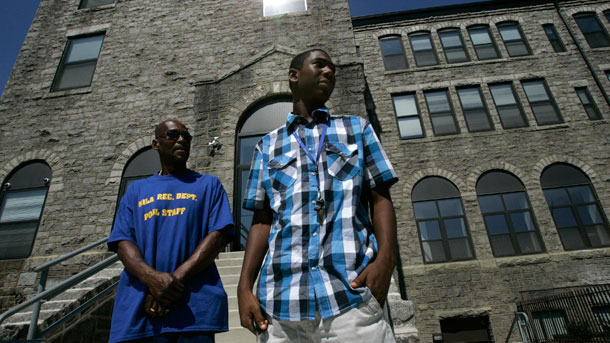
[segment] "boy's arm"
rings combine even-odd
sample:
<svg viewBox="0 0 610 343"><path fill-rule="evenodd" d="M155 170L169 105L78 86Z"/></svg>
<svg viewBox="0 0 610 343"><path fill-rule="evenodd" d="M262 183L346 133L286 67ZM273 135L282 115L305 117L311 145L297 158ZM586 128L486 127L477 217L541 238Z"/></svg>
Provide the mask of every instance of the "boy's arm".
<svg viewBox="0 0 610 343"><path fill-rule="evenodd" d="M378 253L374 261L370 263L354 281L350 285L354 288L361 287L365 285L370 289L373 295L383 307L388 294L391 278L396 262L396 218L388 187L383 185L379 185L370 191L369 195L371 200L371 208L374 233L378 243Z"/></svg>
<svg viewBox="0 0 610 343"><path fill-rule="evenodd" d="M271 209L267 207L264 209L254 211L253 222L248 235L242 269L238 286L238 300L241 325L254 333L256 333L251 321L254 319L261 330L266 330L268 323L264 316L259 302L252 290L263 261L268 249L268 240L273 217L273 213Z"/></svg>

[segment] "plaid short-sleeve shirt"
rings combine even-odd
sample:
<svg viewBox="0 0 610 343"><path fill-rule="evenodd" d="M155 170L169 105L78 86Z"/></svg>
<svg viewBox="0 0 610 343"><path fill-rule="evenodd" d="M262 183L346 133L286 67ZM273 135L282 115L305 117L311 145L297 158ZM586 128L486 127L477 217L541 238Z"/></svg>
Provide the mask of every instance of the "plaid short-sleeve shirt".
<svg viewBox="0 0 610 343"><path fill-rule="evenodd" d="M323 318L335 316L357 306L372 295L367 287L352 289L349 284L376 257L377 245L368 211L368 191L380 184L391 185L397 181L396 175L371 126L366 120L355 116L331 116L325 107L313 112L313 122L289 113L286 125L267 134L256 146L244 201L243 207L250 210L263 209L266 201L270 201L273 217L268 243L269 248L261 269L258 287L258 297L264 310L278 320L292 321L315 320L316 306ZM315 157L325 125L327 130L317 168L292 134L296 132L306 147ZM319 189L324 199L324 215L321 220L315 209Z"/></svg>

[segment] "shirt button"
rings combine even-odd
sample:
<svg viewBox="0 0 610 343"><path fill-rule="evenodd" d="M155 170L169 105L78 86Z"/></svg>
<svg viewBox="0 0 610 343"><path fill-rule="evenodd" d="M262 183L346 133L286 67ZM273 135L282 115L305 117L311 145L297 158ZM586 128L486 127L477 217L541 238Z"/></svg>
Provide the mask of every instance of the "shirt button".
<svg viewBox="0 0 610 343"><path fill-rule="evenodd" d="M314 176L316 175L315 172L312 172L311 175Z"/></svg>
<svg viewBox="0 0 610 343"><path fill-rule="evenodd" d="M316 271L317 268L315 266L311 268L313 270L311 271Z"/></svg>
<svg viewBox="0 0 610 343"><path fill-rule="evenodd" d="M313 235L315 238L317 236L317 232L314 232Z"/></svg>
<svg viewBox="0 0 610 343"><path fill-rule="evenodd" d="M310 152L312 150L310 146L308 149Z"/></svg>
<svg viewBox="0 0 610 343"><path fill-rule="evenodd" d="M314 201L310 202L315 205L316 203L315 199Z"/></svg>

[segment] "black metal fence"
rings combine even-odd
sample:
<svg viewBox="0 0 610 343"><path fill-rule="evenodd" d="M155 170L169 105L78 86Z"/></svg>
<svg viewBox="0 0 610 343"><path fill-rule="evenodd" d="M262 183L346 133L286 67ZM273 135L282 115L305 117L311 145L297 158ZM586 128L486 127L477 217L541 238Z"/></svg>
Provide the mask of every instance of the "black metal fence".
<svg viewBox="0 0 610 343"><path fill-rule="evenodd" d="M564 343L579 342L610 343L610 284L574 288L567 290L557 291L553 294L541 298L523 301L517 304L518 311L526 313L529 318L530 327L527 333L530 342L545 343Z"/></svg>

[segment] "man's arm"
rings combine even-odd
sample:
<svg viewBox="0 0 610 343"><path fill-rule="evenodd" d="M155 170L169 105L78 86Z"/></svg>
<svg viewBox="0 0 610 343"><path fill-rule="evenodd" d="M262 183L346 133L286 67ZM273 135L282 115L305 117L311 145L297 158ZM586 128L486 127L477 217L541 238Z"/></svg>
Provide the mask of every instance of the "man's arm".
<svg viewBox="0 0 610 343"><path fill-rule="evenodd" d="M378 253L374 261L369 264L355 280L351 283L351 287L356 288L364 285L368 286L374 296L383 307L389 290L392 273L395 267L396 261L396 218L388 187L381 185L370 191L371 207L373 225L373 229L378 243Z"/></svg>
<svg viewBox="0 0 610 343"><path fill-rule="evenodd" d="M177 300L181 295L184 289L183 283L171 274L158 271L153 268L146 263L143 258L140 249L133 243L126 240L118 241L118 248L117 252L119 257L126 269L148 287L150 294L155 298L160 306L167 307Z"/></svg>
<svg viewBox="0 0 610 343"><path fill-rule="evenodd" d="M246 246L244 260L238 286L238 300L241 325L254 333L256 333L251 321L254 319L261 330L266 330L268 322L265 318L262 311L258 300L252 290L257 276L259 272L265 255L268 249L268 240L273 216L273 212L269 207L262 210L255 210L253 218L253 224L249 232Z"/></svg>
<svg viewBox="0 0 610 343"><path fill-rule="evenodd" d="M225 233L227 228L222 228L224 229L214 231L208 234L198 245L191 256L176 269L172 275L183 284L195 275L201 272L211 264L216 257L230 240L229 235Z"/></svg>

